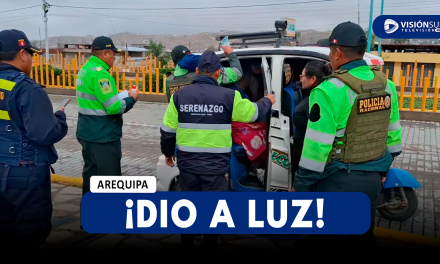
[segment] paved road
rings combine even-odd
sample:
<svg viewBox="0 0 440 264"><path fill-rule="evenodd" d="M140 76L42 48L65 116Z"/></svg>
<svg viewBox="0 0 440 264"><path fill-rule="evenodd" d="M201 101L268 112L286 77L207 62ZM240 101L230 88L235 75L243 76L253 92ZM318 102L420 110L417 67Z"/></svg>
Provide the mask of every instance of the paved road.
<svg viewBox="0 0 440 264"><path fill-rule="evenodd" d="M413 218L402 223L398 222L393 222L383 219L378 216L376 222L377 226L433 237L440 237L440 170L439 166L440 148L440 123L408 121L402 121L403 133L403 154L398 157L393 164L393 167L405 169L412 173L423 186L415 191L419 198L419 208ZM122 167L123 175L156 175L155 164L160 153L159 138L159 129L166 106L162 103L154 103L138 102L130 112L124 115L124 121L122 145L123 156L122 161ZM56 144L60 159L54 166L56 174L77 177L81 177L82 168L83 164L80 145L77 141L75 135L77 116L77 106L74 96L66 110L68 118L69 132L65 139ZM50 95L55 110L60 104L67 96Z"/></svg>

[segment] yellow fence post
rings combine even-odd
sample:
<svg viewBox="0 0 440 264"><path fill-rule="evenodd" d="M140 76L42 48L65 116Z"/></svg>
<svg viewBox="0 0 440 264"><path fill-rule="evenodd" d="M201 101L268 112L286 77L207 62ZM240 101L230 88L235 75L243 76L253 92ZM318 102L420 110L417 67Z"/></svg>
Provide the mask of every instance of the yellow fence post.
<svg viewBox="0 0 440 264"><path fill-rule="evenodd" d="M159 68L156 68L156 94L160 93L159 92L160 82L159 84L160 80L160 72Z"/></svg>
<svg viewBox="0 0 440 264"><path fill-rule="evenodd" d="M393 75L392 77L392 81L395 85L395 77L397 76Z"/></svg>
<svg viewBox="0 0 440 264"><path fill-rule="evenodd" d="M406 78L406 86L408 86L410 77L410 65L407 65ZM413 73L414 75L414 72Z"/></svg>
<svg viewBox="0 0 440 264"><path fill-rule="evenodd" d="M54 64L53 63L53 59L52 56L49 60L50 65L53 66Z"/></svg>
<svg viewBox="0 0 440 264"><path fill-rule="evenodd" d="M45 82L46 80L46 84L48 87L49 83L49 78L50 80L49 71L49 66L47 62L45 64L45 72L46 78Z"/></svg>
<svg viewBox="0 0 440 264"><path fill-rule="evenodd" d="M56 87L57 87L61 88L60 81L60 77L58 74L56 81Z"/></svg>
<svg viewBox="0 0 440 264"><path fill-rule="evenodd" d="M74 89L76 87L77 71L77 65L78 67L77 62L78 64L76 57L73 63L73 85Z"/></svg>
<svg viewBox="0 0 440 264"><path fill-rule="evenodd" d="M421 107L421 111L425 111L426 105L426 98L429 81L428 83L427 79L429 78L425 77L424 85L423 90L422 103Z"/></svg>
<svg viewBox="0 0 440 264"><path fill-rule="evenodd" d="M122 75L122 90L126 90L125 86L126 82L125 84L126 80L126 77L124 72Z"/></svg>
<svg viewBox="0 0 440 264"><path fill-rule="evenodd" d="M40 72L40 84L44 85L44 80L43 65L41 58L39 63L40 65L40 70L39 68ZM40 57L42 57L41 55Z"/></svg>
<svg viewBox="0 0 440 264"><path fill-rule="evenodd" d="M412 89L411 93L410 110L413 111L414 109L414 104L416 89L416 82L417 72L417 68L415 68L413 72Z"/></svg>
<svg viewBox="0 0 440 264"><path fill-rule="evenodd" d="M421 72L420 75L421 73L420 80L420 87L425 87L423 86L424 80L424 66L423 64L421 68Z"/></svg>
<svg viewBox="0 0 440 264"><path fill-rule="evenodd" d="M70 82L71 78L70 73L70 67L71 69L70 64L69 62L67 65L68 75L67 73L68 77L67 75L68 79L67 77L67 83L66 87L70 89L71 87L71 80Z"/></svg>
<svg viewBox="0 0 440 264"><path fill-rule="evenodd" d="M38 84L39 82L38 73L38 69L39 65L37 64L36 63L34 67L35 75L35 80Z"/></svg>
<svg viewBox="0 0 440 264"><path fill-rule="evenodd" d="M132 86L132 79L129 79L129 86L128 88L131 92Z"/></svg>
<svg viewBox="0 0 440 264"><path fill-rule="evenodd" d="M140 74L136 73L136 77L135 84L138 91L139 89L139 75Z"/></svg>
<svg viewBox="0 0 440 264"><path fill-rule="evenodd" d="M166 74L163 74L163 88L162 93L165 94L166 94L166 78L167 78Z"/></svg>
<svg viewBox="0 0 440 264"><path fill-rule="evenodd" d="M64 88L66 87L66 74L64 68L62 71L62 83L61 87Z"/></svg>
<svg viewBox="0 0 440 264"><path fill-rule="evenodd" d="M400 88L401 90L400 91L399 110L402 110L404 101L404 97L405 85L404 86L405 82L405 78L406 77L402 76L400 78L400 85L401 83Z"/></svg>
<svg viewBox="0 0 440 264"><path fill-rule="evenodd" d="M154 57L154 68L157 68L157 59L158 58Z"/></svg>
<svg viewBox="0 0 440 264"><path fill-rule="evenodd" d="M149 67L149 88L148 90L150 94L153 90L152 88L153 84L152 67L152 60L150 60Z"/></svg>
<svg viewBox="0 0 440 264"><path fill-rule="evenodd" d="M52 68L51 73L51 83L52 81L51 85L54 86L55 86L55 76L54 78L55 74L54 76L54 71Z"/></svg>
<svg viewBox="0 0 440 264"><path fill-rule="evenodd" d="M388 80L389 76L389 69L386 69L386 77Z"/></svg>
<svg viewBox="0 0 440 264"><path fill-rule="evenodd" d="M31 79L33 79L33 69L31 69L30 76ZM34 64L32 64L32 67L34 67Z"/></svg>
<svg viewBox="0 0 440 264"><path fill-rule="evenodd" d="M145 93L146 93L146 89L145 91L146 86L146 82L145 78L146 79L145 69L146 68L142 67L142 92Z"/></svg>
<svg viewBox="0 0 440 264"><path fill-rule="evenodd" d="M161 68L161 62L159 60L158 64L158 68Z"/></svg>
<svg viewBox="0 0 440 264"><path fill-rule="evenodd" d="M128 64L129 68L128 66L128 71L131 71L131 65L132 67L131 62L131 56L129 56L128 59Z"/></svg>
<svg viewBox="0 0 440 264"><path fill-rule="evenodd" d="M435 76L434 85L435 88L434 93L433 110L433 112L437 112L438 98L439 100L438 96L439 92L438 81L438 76Z"/></svg>
<svg viewBox="0 0 440 264"><path fill-rule="evenodd" d="M116 85L118 90L120 90L119 79L119 66L116 66Z"/></svg>

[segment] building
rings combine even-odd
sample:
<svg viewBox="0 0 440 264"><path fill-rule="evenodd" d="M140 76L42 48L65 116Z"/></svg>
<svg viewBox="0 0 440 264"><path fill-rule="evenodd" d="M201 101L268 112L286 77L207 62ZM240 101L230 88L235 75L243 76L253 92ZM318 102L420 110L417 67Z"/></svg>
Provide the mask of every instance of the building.
<svg viewBox="0 0 440 264"><path fill-rule="evenodd" d="M381 44L381 56L384 61L384 65L383 69L384 71L388 70L390 80L394 74L396 85L400 85L401 71L403 76L407 76L408 66L410 79L407 81L408 86L412 86L413 78L413 72L416 60L417 62L417 67L416 86L420 88L421 78L430 77L430 81L429 85L431 88L434 84L435 76L440 76L440 45L430 45L432 44L424 45L400 44ZM376 51L370 53L377 55ZM430 71L431 75L429 77Z"/></svg>
<svg viewBox="0 0 440 264"><path fill-rule="evenodd" d="M127 56L130 57L146 57L148 51L146 48L134 47L128 46L130 47L121 46L116 47L120 49L124 52L120 54L127 53Z"/></svg>
<svg viewBox="0 0 440 264"><path fill-rule="evenodd" d="M72 58L76 58L74 56L79 54L84 55L84 59L86 60L90 58L91 56L91 46L93 45L87 44L61 44L61 46L60 51L63 56L63 57L67 59L67 61L71 61Z"/></svg>

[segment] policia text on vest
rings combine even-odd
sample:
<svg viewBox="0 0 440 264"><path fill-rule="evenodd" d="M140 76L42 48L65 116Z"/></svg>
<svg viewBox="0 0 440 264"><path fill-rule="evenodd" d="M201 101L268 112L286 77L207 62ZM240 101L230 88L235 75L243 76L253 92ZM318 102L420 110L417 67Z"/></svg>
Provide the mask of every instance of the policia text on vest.
<svg viewBox="0 0 440 264"><path fill-rule="evenodd" d="M52 204L51 195L51 165L57 161L58 157L54 145L65 137L68 131L65 112L61 110L55 112L48 95L41 85L37 83L29 77L32 67L32 52L41 52L33 47L23 32L16 30L5 30L0 32L0 175L0 252L8 254L10 248L15 246L22 252L38 251L38 246L44 244L51 231Z"/></svg>

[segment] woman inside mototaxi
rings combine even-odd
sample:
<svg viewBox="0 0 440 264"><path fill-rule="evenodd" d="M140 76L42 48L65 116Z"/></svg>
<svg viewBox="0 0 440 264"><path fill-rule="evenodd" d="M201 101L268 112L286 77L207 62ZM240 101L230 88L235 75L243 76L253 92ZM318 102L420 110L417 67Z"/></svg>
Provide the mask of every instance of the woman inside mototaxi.
<svg viewBox="0 0 440 264"><path fill-rule="evenodd" d="M333 71L330 63L326 63L319 61L311 61L306 64L300 76L300 82L302 87L300 89L302 96L302 98L295 109L293 117L293 123L295 127L295 130L293 138L292 156L291 160L292 168L292 177L294 177L295 173L298 169L303 148L306 131L309 118L309 97L312 90L323 82Z"/></svg>

